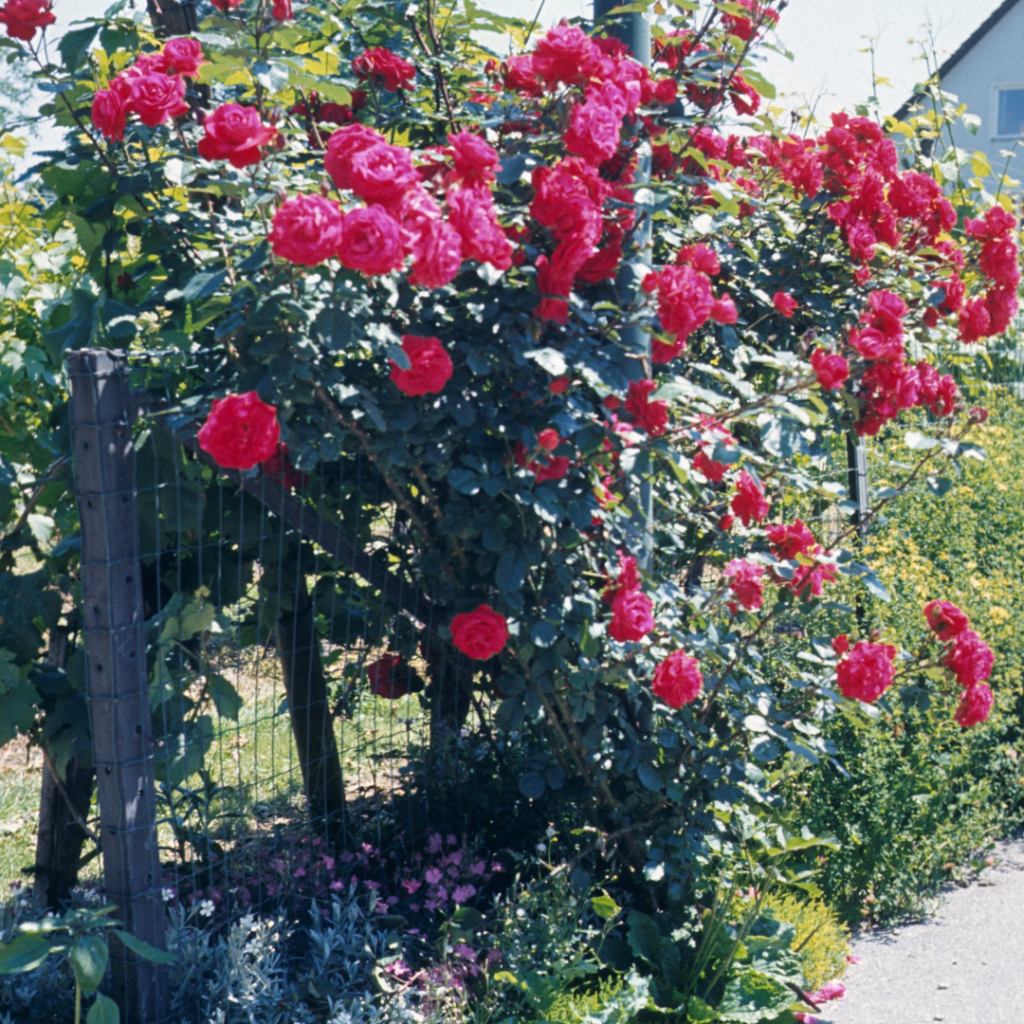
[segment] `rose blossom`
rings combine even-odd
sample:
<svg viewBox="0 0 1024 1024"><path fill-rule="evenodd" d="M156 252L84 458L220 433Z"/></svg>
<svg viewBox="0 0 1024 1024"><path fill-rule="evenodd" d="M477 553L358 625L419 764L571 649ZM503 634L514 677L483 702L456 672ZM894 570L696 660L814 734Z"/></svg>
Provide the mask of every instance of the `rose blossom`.
<svg viewBox="0 0 1024 1024"><path fill-rule="evenodd" d="M458 232L462 240L464 258L491 264L497 269L506 270L511 266L513 247L498 222L491 193L485 188L464 187L448 190L449 222Z"/></svg>
<svg viewBox="0 0 1024 1024"><path fill-rule="evenodd" d="M895 674L893 662L897 652L895 646L861 641L854 645L848 656L838 663L837 670L838 687L844 695L868 703L872 703L892 684Z"/></svg>
<svg viewBox="0 0 1024 1024"><path fill-rule="evenodd" d="M338 129L330 135L324 159L325 169L339 190L352 190L352 176L351 163L357 153L372 146L386 142L384 137L378 132L359 123L354 123Z"/></svg>
<svg viewBox="0 0 1024 1024"><path fill-rule="evenodd" d="M401 655L388 653L366 668L366 676L371 685L370 689L373 694L388 699L398 699L405 696L409 693L408 687L405 681L396 679L394 675L402 660Z"/></svg>
<svg viewBox="0 0 1024 1024"><path fill-rule="evenodd" d="M755 610L763 606L763 585L760 579L766 570L760 565L743 560L734 560L728 564L725 571L731 589L738 602L747 610ZM735 613L736 605L731 603L730 608Z"/></svg>
<svg viewBox="0 0 1024 1024"><path fill-rule="evenodd" d="M338 249L339 258L346 267L371 275L382 275L401 268L404 261L399 225L379 204L347 212L344 216L341 239Z"/></svg>
<svg viewBox="0 0 1024 1024"><path fill-rule="evenodd" d="M271 231L268 236L275 255L294 263L310 266L316 266L337 253L342 238L343 218L338 204L319 195L299 195L285 201L273 216Z"/></svg>
<svg viewBox="0 0 1024 1024"><path fill-rule="evenodd" d="M184 98L186 88L183 78L161 73L148 73L131 78L131 108L147 127L155 127L166 122L168 118L188 113L189 107Z"/></svg>
<svg viewBox="0 0 1024 1024"><path fill-rule="evenodd" d="M841 657L849 651L850 647L849 637L845 634L839 634L830 642L833 650L837 657Z"/></svg>
<svg viewBox="0 0 1024 1024"><path fill-rule="evenodd" d="M197 148L200 156L209 161L225 159L234 167L241 168L260 162L262 156L260 148L272 142L278 133L276 128L263 125L257 109L233 103L224 103L207 116L202 124L206 135L199 141Z"/></svg>
<svg viewBox="0 0 1024 1024"><path fill-rule="evenodd" d="M293 20L293 13L291 0L274 0L271 15L275 20L282 21Z"/></svg>
<svg viewBox="0 0 1024 1024"><path fill-rule="evenodd" d="M164 46L163 53L166 63L166 73L179 75L185 77L197 77L201 66L210 63L203 59L202 47L199 41L186 37L178 37L169 40Z"/></svg>
<svg viewBox="0 0 1024 1024"><path fill-rule="evenodd" d="M575 26L557 25L539 40L532 55L531 70L543 79L549 88L558 82L572 83L586 80L599 65L601 54L587 34Z"/></svg>
<svg viewBox="0 0 1024 1024"><path fill-rule="evenodd" d="M457 134L448 134L448 141L453 151L452 155L456 173L461 180L468 184L485 184L496 180L495 169L500 167L500 159L497 151L478 135L466 131L462 131Z"/></svg>
<svg viewBox="0 0 1024 1024"><path fill-rule="evenodd" d="M127 120L129 88L122 84L119 88L113 81L110 88L98 90L94 95L91 111L93 125L107 138L113 141L123 141Z"/></svg>
<svg viewBox="0 0 1024 1024"><path fill-rule="evenodd" d="M744 527L749 527L752 522L760 522L768 513L769 505L760 486L744 469L740 474L737 483L737 493L732 499L730 505L732 511L742 520Z"/></svg>
<svg viewBox="0 0 1024 1024"><path fill-rule="evenodd" d="M799 307L799 303L788 293L779 291L774 294L772 298L773 306L777 313L788 319L794 315L795 310Z"/></svg>
<svg viewBox="0 0 1024 1024"><path fill-rule="evenodd" d="M50 7L49 0L9 0L0 11L0 22L7 25L7 34L10 38L31 41L38 29L43 29L57 20Z"/></svg>
<svg viewBox="0 0 1024 1024"><path fill-rule="evenodd" d="M947 601L935 600L926 604L923 610L929 629L936 633L939 640L945 642L954 640L956 636L964 632L969 626L969 618L958 607Z"/></svg>
<svg viewBox="0 0 1024 1024"><path fill-rule="evenodd" d="M649 396L658 387L653 380L645 379L629 382L629 393L624 405L625 411L630 414L636 427L643 430L653 438L666 433L668 418L668 402L658 400L650 401Z"/></svg>
<svg viewBox="0 0 1024 1024"><path fill-rule="evenodd" d="M457 276L463 261L461 236L449 223L437 220L427 220L412 248L414 259L411 271L408 276L409 283L432 289L440 288L448 284Z"/></svg>
<svg viewBox="0 0 1024 1024"><path fill-rule="evenodd" d="M815 372L818 383L824 390L838 390L849 375L848 361L841 355L827 353L824 349L818 348L812 354L810 358L811 365Z"/></svg>
<svg viewBox="0 0 1024 1024"><path fill-rule="evenodd" d="M609 636L618 642L637 641L641 639L654 628L651 600L639 590L623 589L612 599L612 619L608 629Z"/></svg>
<svg viewBox="0 0 1024 1024"><path fill-rule="evenodd" d="M955 636L952 647L942 660L943 664L954 672L957 680L962 686L969 687L989 678L994 664L994 655L988 646L973 629L965 629Z"/></svg>
<svg viewBox="0 0 1024 1024"><path fill-rule="evenodd" d="M989 686L983 682L969 687L962 693L958 707L954 715L954 720L965 729L988 720L994 700L994 696Z"/></svg>
<svg viewBox="0 0 1024 1024"><path fill-rule="evenodd" d="M198 433L199 446L211 455L222 468L248 470L274 456L280 437L280 428L276 415L276 407L263 402L255 390L241 395L230 395L214 401L206 421Z"/></svg>
<svg viewBox="0 0 1024 1024"><path fill-rule="evenodd" d="M377 142L367 147L358 149L350 155L348 166L349 174L349 188L368 203L390 203L401 199L402 195L418 184L420 179L413 167L411 156L407 149L382 142Z"/></svg>
<svg viewBox="0 0 1024 1024"><path fill-rule="evenodd" d="M682 650L677 650L664 659L657 667L654 674L652 691L674 709L693 702L701 692L703 679L697 660Z"/></svg>
<svg viewBox="0 0 1024 1024"><path fill-rule="evenodd" d="M503 649L509 637L506 619L486 604L480 604L474 611L457 615L453 619L451 623L452 642L459 651L476 660L488 660Z"/></svg>
<svg viewBox="0 0 1024 1024"><path fill-rule="evenodd" d="M360 78L369 79L390 92L394 92L411 87L416 71L415 67L384 46L367 50L353 61L353 69Z"/></svg>
<svg viewBox="0 0 1024 1024"><path fill-rule="evenodd" d="M440 393L452 375L453 369L452 361L438 338L404 335L402 339L402 348L408 357L411 365L409 369L402 369L392 360L391 379L402 392L411 396Z"/></svg>
<svg viewBox="0 0 1024 1024"><path fill-rule="evenodd" d="M564 143L569 152L583 157L588 163L597 166L613 157L619 145L622 117L597 100L574 106L570 119L570 126L564 136Z"/></svg>

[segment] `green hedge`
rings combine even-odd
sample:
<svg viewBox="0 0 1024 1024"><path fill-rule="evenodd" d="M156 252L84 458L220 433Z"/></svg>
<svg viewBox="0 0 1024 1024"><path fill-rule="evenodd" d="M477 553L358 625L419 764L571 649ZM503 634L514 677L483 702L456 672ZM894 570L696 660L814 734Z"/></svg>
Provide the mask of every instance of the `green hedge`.
<svg viewBox="0 0 1024 1024"><path fill-rule="evenodd" d="M882 923L919 912L924 898L961 873L973 854L1020 825L1024 808L1024 694L1024 602L1024 404L1005 396L991 402L992 418L971 437L989 453L985 462L970 461L944 500L915 497L891 505L872 531L868 551L892 597L891 604L875 601L865 611L864 628L881 628L884 637L908 650L918 649L923 631L922 605L934 598L948 599L961 606L997 655L992 684L998 700L990 722L966 732L952 721L953 704L940 698L927 709L905 706L895 697L878 723L854 716L835 719L828 728L849 778L827 765L801 777L803 811L815 832L836 834L843 848L827 860L822 884L830 900L851 923L868 918ZM895 458L903 438L896 436L885 442ZM875 472L871 486L884 484L883 473Z"/></svg>

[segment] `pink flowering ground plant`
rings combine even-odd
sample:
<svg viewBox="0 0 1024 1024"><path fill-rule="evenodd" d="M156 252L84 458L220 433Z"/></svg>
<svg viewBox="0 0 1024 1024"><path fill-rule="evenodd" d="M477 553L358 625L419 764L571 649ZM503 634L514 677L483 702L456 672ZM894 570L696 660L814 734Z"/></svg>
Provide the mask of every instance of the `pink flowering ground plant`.
<svg viewBox="0 0 1024 1024"><path fill-rule="evenodd" d="M54 345L157 345L190 354L176 391L213 459L255 476L286 447L294 494L344 521L359 505L369 523L383 501L402 524L389 557L404 586L432 602L432 623L367 613L363 638L423 670L422 699L437 741L493 720L485 755L511 751L499 774L515 782L519 809L553 804L579 819L573 842L580 869L614 868L655 907L683 906L708 846L736 839L741 819L713 808L773 808L764 766L833 756L819 723L884 700L906 683L929 688L964 728L983 722L992 704L992 659L980 637L946 615L930 662L859 631L841 601L887 599L863 553L834 453L852 436L906 438L886 489L872 493L866 524L897 496L948 489L959 456L976 454L957 384L927 356L943 338L978 346L1001 334L1016 310L1018 226L1009 199L961 176L956 154L933 152L934 122L836 113L824 125L777 123L755 56L765 37L786 22L780 4L637 4L655 14L649 67L620 42L613 23L527 26L466 4L442 20L434 2L348 5L343 18L314 3L272 13L262 1L204 7L202 33L174 38L119 15L80 22L48 64L36 35L15 44L53 85L43 112L65 128L67 150L34 166L80 254L81 286L49 305ZM476 43L476 30L512 28L523 49L501 59ZM422 875L422 899L460 902L474 882L442 883ZM258 552L242 545L225 554L238 568L222 575L255 581ZM766 655L798 638L808 657L778 675ZM336 485L358 463L368 485L340 502ZM852 640L839 658L828 642L841 616ZM364 681L380 696L399 696L389 677ZM334 636L330 601L318 604L324 635ZM331 585L347 593L348 570L340 565Z"/></svg>

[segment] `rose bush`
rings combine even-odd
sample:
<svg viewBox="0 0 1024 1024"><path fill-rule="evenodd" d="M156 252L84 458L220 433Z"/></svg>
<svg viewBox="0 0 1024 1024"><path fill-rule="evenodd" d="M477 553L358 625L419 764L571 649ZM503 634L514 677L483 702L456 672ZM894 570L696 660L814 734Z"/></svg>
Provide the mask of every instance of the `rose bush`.
<svg viewBox="0 0 1024 1024"><path fill-rule="evenodd" d="M376 485L355 496L373 519L381 493L401 524L393 571L439 613L431 625L397 618L386 657L424 661L424 700L438 739L468 725L473 702L491 705L494 729L520 751L520 793L594 831L637 899L662 909L684 906L709 852L738 841L745 814L780 810L764 769L790 758L816 762L835 754L820 723L864 712L838 695L884 706L899 677L932 690L963 726L981 721L990 666L977 634L959 634L937 661L872 637L837 656L826 637L807 641L799 670L773 676L767 653L824 630L831 597L842 582L882 600L885 591L864 559L832 451L851 434L883 437L909 422L904 468L872 502L869 518L918 486L941 492L960 455L976 453L955 383L928 360L929 345L948 336L972 343L1002 331L1016 307L1016 226L1008 205L963 176L956 152L932 153L933 122L836 115L822 132L798 135L764 115L731 133L730 119L755 116L772 94L751 53L779 16L771 5L704 5L656 21L654 66L638 63L608 29L559 24L507 61L482 52L474 28L526 28L469 7L441 25L432 4L365 4L338 21L310 7L278 15L248 1L219 4L196 39L166 41L121 15L84 21L51 66L31 37L22 49L59 88L46 110L68 129L68 152L33 171L53 196L52 217L72 229L83 278L47 308L55 353L96 341L194 353L174 392L205 421L199 442L223 465L254 472L286 443L292 471L308 475L307 500L338 501L323 484L357 464ZM239 550L239 578L256 586L256 554ZM599 857L578 839L580 870L602 870ZM382 697L398 693L382 667L370 683ZM815 509L786 522L794 500Z"/></svg>

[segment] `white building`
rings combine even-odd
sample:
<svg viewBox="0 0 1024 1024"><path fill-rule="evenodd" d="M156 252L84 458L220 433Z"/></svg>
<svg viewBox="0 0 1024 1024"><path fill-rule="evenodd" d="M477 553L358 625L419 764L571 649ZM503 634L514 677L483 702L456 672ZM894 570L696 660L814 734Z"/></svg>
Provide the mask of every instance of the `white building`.
<svg viewBox="0 0 1024 1024"><path fill-rule="evenodd" d="M1000 174L1007 165L1006 151L1015 151L1007 169L1011 177L1024 183L1024 0L1004 0L939 68L942 89L958 97L970 113L980 118L981 123L977 135L972 135L959 121L954 131L955 145L969 152L979 151L986 153L994 173ZM897 115L904 117L910 108L909 102Z"/></svg>

